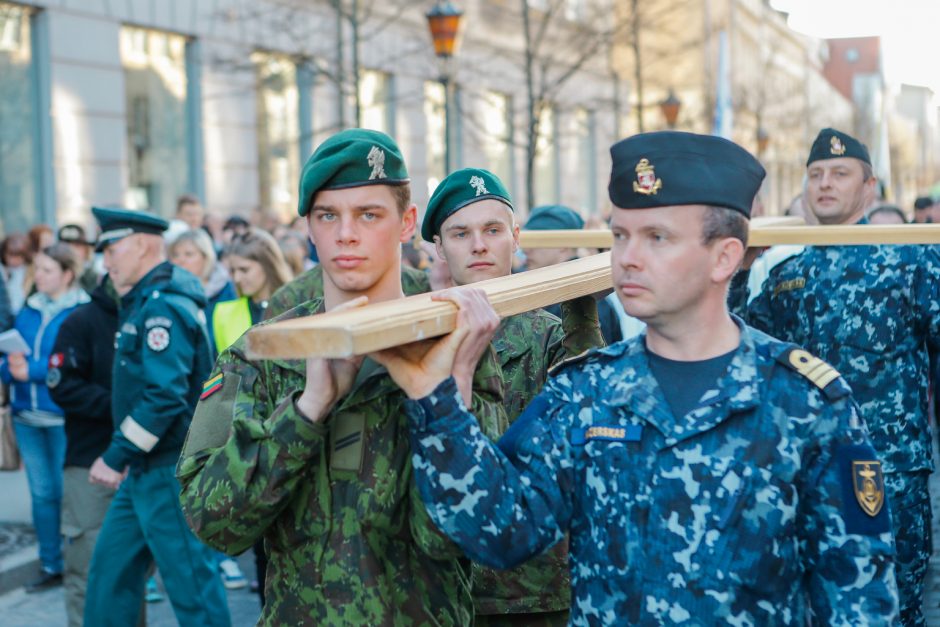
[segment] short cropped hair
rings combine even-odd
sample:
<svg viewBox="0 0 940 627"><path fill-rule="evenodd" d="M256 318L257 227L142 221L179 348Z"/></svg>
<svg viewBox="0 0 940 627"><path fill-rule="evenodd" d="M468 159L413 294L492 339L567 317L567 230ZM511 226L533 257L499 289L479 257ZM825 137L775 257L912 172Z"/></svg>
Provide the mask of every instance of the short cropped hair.
<svg viewBox="0 0 940 627"><path fill-rule="evenodd" d="M707 206L703 220L702 238L705 245L709 245L715 240L729 237L739 239L746 248L748 240L748 220L741 212L724 207Z"/></svg>

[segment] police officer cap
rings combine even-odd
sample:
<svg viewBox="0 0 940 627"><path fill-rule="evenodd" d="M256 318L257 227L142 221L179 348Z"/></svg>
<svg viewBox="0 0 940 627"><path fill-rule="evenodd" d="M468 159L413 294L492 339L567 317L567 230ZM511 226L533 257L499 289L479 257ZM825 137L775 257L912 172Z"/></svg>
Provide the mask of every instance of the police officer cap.
<svg viewBox="0 0 940 627"><path fill-rule="evenodd" d="M681 205L706 205L730 208L749 218L752 204L766 173L759 161L743 148L732 142L719 137L674 131L660 131L636 135L618 142L611 147L612 171L609 186L609 197L614 206L621 209L640 209Z"/></svg>
<svg viewBox="0 0 940 627"><path fill-rule="evenodd" d="M66 224L59 228L57 235L57 241L65 243L82 244L92 246L96 243L88 240L84 228L76 224Z"/></svg>
<svg viewBox="0 0 940 627"><path fill-rule="evenodd" d="M567 206L559 205L544 205L533 208L523 230L531 231L552 230L581 230L584 225L584 220L577 212Z"/></svg>
<svg viewBox="0 0 940 627"><path fill-rule="evenodd" d="M446 219L461 209L476 202L493 199L503 203L513 211L511 196L497 176L484 169L466 168L454 172L444 178L434 191L428 203L421 229L422 238L426 241L432 241L434 235L439 235L441 226Z"/></svg>
<svg viewBox="0 0 940 627"><path fill-rule="evenodd" d="M852 157L871 165L871 161L867 147L852 136L832 128L825 128L820 131L811 148L807 162L807 166L816 161L845 157Z"/></svg>
<svg viewBox="0 0 940 627"><path fill-rule="evenodd" d="M300 179L298 214L303 217L310 211L312 200L318 191L349 188L375 184L394 185L408 184L410 180L401 152L393 139L382 132L357 128L344 130L334 135L322 143L304 165Z"/></svg>
<svg viewBox="0 0 940 627"><path fill-rule="evenodd" d="M150 213L135 210L93 207L92 212L99 224L101 232L97 241L96 250L101 251L108 245L134 233L143 233L161 235L170 225L165 219Z"/></svg>

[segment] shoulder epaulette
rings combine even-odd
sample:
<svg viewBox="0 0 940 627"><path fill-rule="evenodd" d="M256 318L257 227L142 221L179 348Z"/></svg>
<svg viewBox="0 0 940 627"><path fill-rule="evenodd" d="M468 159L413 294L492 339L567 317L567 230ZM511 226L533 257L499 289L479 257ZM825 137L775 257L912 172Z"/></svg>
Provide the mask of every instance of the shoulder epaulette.
<svg viewBox="0 0 940 627"><path fill-rule="evenodd" d="M798 347L792 347L778 354L777 361L803 376L824 392L826 396L832 400L845 396L849 391L847 384L837 384L842 381L840 373L833 367L823 360Z"/></svg>

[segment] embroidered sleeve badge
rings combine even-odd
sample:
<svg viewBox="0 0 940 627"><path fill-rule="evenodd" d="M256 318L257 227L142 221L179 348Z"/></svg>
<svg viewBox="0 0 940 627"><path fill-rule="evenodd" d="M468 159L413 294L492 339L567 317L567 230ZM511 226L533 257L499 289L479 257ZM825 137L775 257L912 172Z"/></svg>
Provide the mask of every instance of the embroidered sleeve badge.
<svg viewBox="0 0 940 627"><path fill-rule="evenodd" d="M170 337L169 330L165 327L159 326L155 326L148 331L146 337L147 347L156 352L161 352L169 346L170 342Z"/></svg>

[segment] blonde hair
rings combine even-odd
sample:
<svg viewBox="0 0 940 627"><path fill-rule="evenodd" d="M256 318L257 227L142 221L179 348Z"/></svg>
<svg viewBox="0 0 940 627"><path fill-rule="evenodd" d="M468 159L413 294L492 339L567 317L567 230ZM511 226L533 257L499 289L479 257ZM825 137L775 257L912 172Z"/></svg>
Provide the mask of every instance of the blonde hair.
<svg viewBox="0 0 940 627"><path fill-rule="evenodd" d="M192 243L205 259L202 276L198 277L203 281L207 281L211 275L217 261L217 256L211 239L207 233L201 229L194 229L183 232L173 240L167 248L168 253L171 257L178 246L183 243L188 242Z"/></svg>
<svg viewBox="0 0 940 627"><path fill-rule="evenodd" d="M228 255L233 255L257 262L261 265L267 279L267 283L272 293L291 280L293 276L281 250L273 236L267 232L256 227L251 227L245 233L235 235L224 253Z"/></svg>

